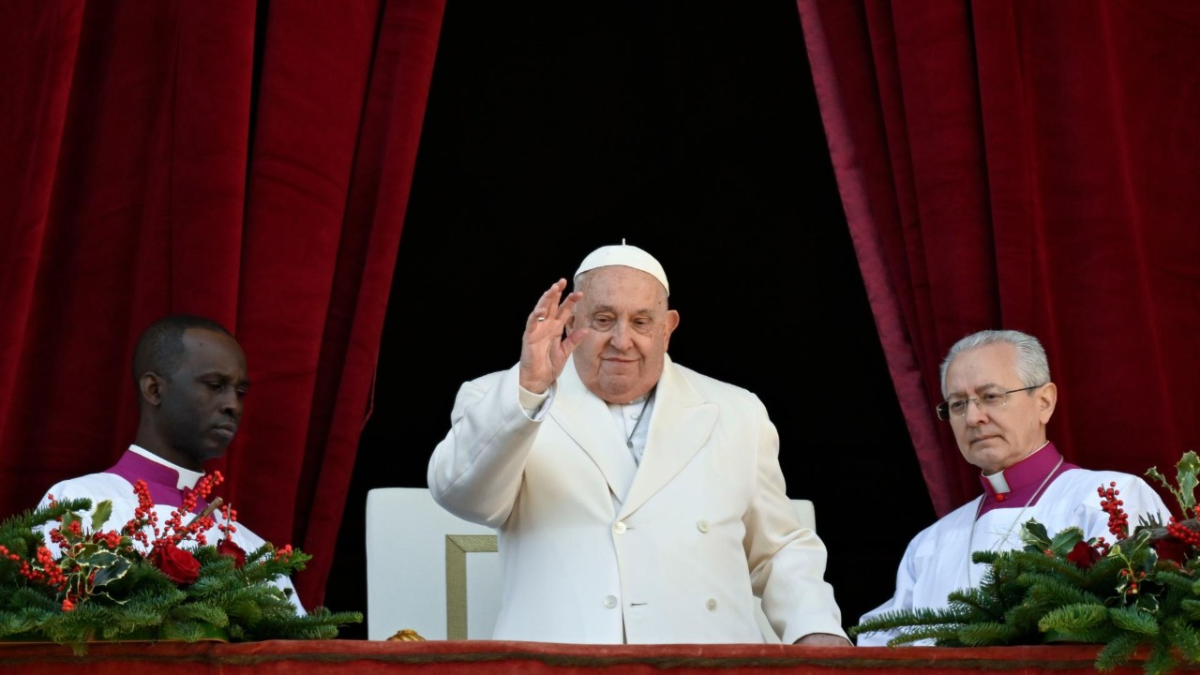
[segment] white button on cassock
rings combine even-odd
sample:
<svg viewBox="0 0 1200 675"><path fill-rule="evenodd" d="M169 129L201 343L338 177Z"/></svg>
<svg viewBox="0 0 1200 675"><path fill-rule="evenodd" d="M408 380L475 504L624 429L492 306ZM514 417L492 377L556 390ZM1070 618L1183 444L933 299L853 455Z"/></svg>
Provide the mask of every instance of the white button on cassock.
<svg viewBox="0 0 1200 675"><path fill-rule="evenodd" d="M622 534L626 532L627 528L626 524L622 521L619 521L613 525L613 531L617 534Z"/></svg>
<svg viewBox="0 0 1200 675"><path fill-rule="evenodd" d="M714 598L709 598L706 603L707 610L714 611L717 609L717 602Z"/></svg>
<svg viewBox="0 0 1200 675"><path fill-rule="evenodd" d="M611 609L616 607L617 601L616 596L610 595L605 597L603 604L605 608Z"/></svg>
<svg viewBox="0 0 1200 675"><path fill-rule="evenodd" d="M707 533L710 528L709 524L707 520L702 519L697 522L697 526L698 530L702 533Z"/></svg>

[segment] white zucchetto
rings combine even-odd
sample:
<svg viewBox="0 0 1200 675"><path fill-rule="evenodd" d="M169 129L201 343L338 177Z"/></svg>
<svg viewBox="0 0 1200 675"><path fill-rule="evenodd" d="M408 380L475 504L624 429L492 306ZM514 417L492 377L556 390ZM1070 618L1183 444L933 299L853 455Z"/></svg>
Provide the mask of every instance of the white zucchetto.
<svg viewBox="0 0 1200 675"><path fill-rule="evenodd" d="M579 276L588 271L601 267L617 265L625 266L642 271L656 278L663 286L669 297L669 286L665 272L662 266L655 258L645 251L637 247L623 243L619 245L604 246L595 250L584 259L574 276L577 285Z"/></svg>

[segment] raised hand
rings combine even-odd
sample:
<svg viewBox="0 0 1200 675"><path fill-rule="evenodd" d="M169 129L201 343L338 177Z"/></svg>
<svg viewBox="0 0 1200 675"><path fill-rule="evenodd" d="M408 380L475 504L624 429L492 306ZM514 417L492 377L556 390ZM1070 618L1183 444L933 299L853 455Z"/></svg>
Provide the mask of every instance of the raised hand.
<svg viewBox="0 0 1200 675"><path fill-rule="evenodd" d="M564 299L560 300L567 283L565 279L559 279L543 294L528 318L523 336L519 372L519 382L522 387L534 393L544 393L555 382L573 351L586 334L587 328L575 328L564 338L564 330L575 306L584 295L580 292L571 293Z"/></svg>

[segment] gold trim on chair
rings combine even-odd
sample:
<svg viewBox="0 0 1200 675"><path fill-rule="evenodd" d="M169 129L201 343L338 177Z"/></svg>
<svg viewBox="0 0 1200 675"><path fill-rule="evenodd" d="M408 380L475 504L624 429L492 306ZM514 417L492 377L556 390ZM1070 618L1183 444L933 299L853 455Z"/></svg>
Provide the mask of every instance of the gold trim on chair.
<svg viewBox="0 0 1200 675"><path fill-rule="evenodd" d="M498 552L497 535L446 535L446 555L445 560L447 640L467 640L467 582L466 553Z"/></svg>

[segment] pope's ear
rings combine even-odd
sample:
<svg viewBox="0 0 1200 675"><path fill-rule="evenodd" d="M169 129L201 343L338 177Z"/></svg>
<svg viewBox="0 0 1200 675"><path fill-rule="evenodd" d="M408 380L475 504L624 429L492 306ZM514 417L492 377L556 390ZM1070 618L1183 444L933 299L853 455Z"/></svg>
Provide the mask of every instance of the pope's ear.
<svg viewBox="0 0 1200 675"><path fill-rule="evenodd" d="M670 337L677 328L680 322L680 316L678 310L669 310L667 313L665 334L664 341L664 348L669 347Z"/></svg>
<svg viewBox="0 0 1200 675"><path fill-rule="evenodd" d="M142 399L151 405L157 406L161 403L163 392L166 385L165 381L155 373L151 372L146 372L138 379L139 393Z"/></svg>
<svg viewBox="0 0 1200 675"><path fill-rule="evenodd" d="M1048 423L1055 409L1057 400L1057 389L1055 383L1051 382L1040 388L1037 394L1037 401L1039 416L1043 425Z"/></svg>

